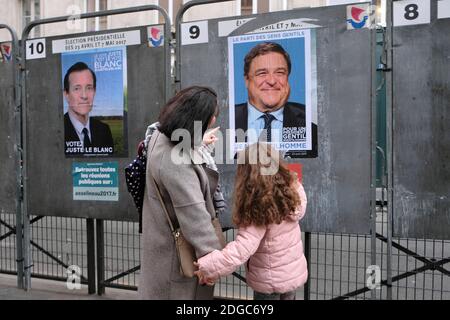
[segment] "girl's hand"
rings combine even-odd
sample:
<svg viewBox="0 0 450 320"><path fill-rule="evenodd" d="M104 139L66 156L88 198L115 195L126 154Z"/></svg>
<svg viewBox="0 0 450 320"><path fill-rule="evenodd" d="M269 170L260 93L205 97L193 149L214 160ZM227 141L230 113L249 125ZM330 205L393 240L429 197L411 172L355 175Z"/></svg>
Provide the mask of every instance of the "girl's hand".
<svg viewBox="0 0 450 320"><path fill-rule="evenodd" d="M215 283L212 279L206 278L203 274L199 269L199 265L197 262L194 262L194 267L195 265L198 269L198 270L193 273L198 277L199 281L198 283L201 285L205 285L205 284L209 286L213 286Z"/></svg>

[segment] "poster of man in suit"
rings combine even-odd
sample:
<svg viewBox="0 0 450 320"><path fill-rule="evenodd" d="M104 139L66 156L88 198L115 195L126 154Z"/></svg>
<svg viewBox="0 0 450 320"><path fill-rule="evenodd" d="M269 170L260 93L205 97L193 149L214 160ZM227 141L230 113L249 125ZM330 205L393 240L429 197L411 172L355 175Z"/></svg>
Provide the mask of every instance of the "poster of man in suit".
<svg viewBox="0 0 450 320"><path fill-rule="evenodd" d="M65 53L61 53L62 73L62 82L64 106L64 145L66 157L101 157L124 156L125 134L124 112L126 105L127 78L126 47L109 48Z"/></svg>
<svg viewBox="0 0 450 320"><path fill-rule="evenodd" d="M294 158L317 157L317 107L315 53L314 41L315 33L309 29L301 30L242 35L228 38L229 74L229 114L231 137L231 144L230 149L233 154L238 151L244 149L246 145L261 141L269 142L286 156Z"/></svg>

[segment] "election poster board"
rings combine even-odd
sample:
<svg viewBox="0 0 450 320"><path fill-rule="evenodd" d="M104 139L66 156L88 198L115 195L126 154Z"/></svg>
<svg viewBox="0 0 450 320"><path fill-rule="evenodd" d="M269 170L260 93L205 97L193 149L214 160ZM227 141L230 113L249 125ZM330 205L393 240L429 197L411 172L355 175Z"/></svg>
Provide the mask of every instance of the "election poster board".
<svg viewBox="0 0 450 320"><path fill-rule="evenodd" d="M239 128L249 124L236 107L248 103L249 97L244 68L244 57L257 45L266 42L273 42L282 46L289 54L292 64L292 69L288 77L290 91L287 105L305 110L304 123L295 120L295 115L286 117L294 122L284 133L284 139L289 141L283 144L283 127L279 118L279 142L274 142L271 138L277 138L276 132L270 135L271 143L280 150L291 169L300 176L308 198L307 212L301 223L302 231L369 234L371 227L372 206L375 202L375 191L372 187L372 166L376 163L371 154L376 154L375 128L374 93L375 62L371 59L375 44L375 30L370 27L370 2L317 8L305 8L246 16L186 22L181 24L180 69L181 89L193 85L208 85L217 92L220 110L216 125L220 127L219 141L215 145L214 156L220 173L221 186L227 206L225 216L231 221L237 163L236 151L247 145L249 138L253 141L264 141L265 121L259 121L253 134L239 134ZM265 76L272 84L277 76L274 70L268 70ZM267 117L271 126L275 121Z"/></svg>
<svg viewBox="0 0 450 320"><path fill-rule="evenodd" d="M315 31L310 29L287 32L273 32L228 37L229 85L229 120L231 132L230 148L234 153L243 149L250 144L260 141L264 136L263 130L270 130L270 141L264 140L287 156L296 157L317 157L317 101L316 84L315 48L311 46L315 43ZM265 50L266 44L278 44L275 48L281 52L272 51L252 57L260 51ZM274 116L269 129L265 128L264 112Z"/></svg>
<svg viewBox="0 0 450 320"><path fill-rule="evenodd" d="M446 240L450 239L450 133L450 61L449 57L450 47L450 6L448 1L424 0L393 1L393 13L392 58L394 67L392 77L393 103L392 174L389 180L392 189L393 233L394 237L410 238L439 239Z"/></svg>
<svg viewBox="0 0 450 320"><path fill-rule="evenodd" d="M147 126L156 121L166 98L165 62L171 57L166 57L163 25L155 25L32 39L26 40L26 155L27 177L26 181L28 210L30 214L37 215L105 219L127 221L138 221L138 212L127 189L123 170L135 157L138 143L144 139ZM69 114L71 106L75 109L76 127L72 124ZM89 140L85 140L83 129L87 129L86 135Z"/></svg>

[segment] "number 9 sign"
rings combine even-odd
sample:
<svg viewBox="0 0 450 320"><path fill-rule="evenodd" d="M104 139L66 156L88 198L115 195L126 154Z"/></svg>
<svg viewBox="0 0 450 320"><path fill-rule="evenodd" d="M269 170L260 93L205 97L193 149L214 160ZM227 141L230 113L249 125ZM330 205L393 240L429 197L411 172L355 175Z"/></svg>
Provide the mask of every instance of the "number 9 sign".
<svg viewBox="0 0 450 320"><path fill-rule="evenodd" d="M209 40L208 35L208 21L197 21L190 23L183 23L181 26L181 35L182 45L197 44L204 43L208 43Z"/></svg>

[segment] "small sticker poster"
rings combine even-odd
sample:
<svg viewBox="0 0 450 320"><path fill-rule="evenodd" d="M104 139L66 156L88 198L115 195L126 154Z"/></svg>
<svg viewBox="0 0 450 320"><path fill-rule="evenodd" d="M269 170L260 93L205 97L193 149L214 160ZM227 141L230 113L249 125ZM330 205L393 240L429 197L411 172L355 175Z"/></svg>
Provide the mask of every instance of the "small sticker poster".
<svg viewBox="0 0 450 320"><path fill-rule="evenodd" d="M151 26L147 28L148 42L148 46L151 47L160 47L164 45L164 27L162 26Z"/></svg>
<svg viewBox="0 0 450 320"><path fill-rule="evenodd" d="M86 163L82 163L74 162L72 165L73 189L73 200L90 201L119 201L118 178L118 162Z"/></svg>
<svg viewBox="0 0 450 320"><path fill-rule="evenodd" d="M347 6L347 30L367 28L370 26L370 18L369 20L370 14L370 7L368 3L364 4L356 4Z"/></svg>
<svg viewBox="0 0 450 320"><path fill-rule="evenodd" d="M12 57L12 47L10 42L0 43L0 61L7 62L11 61Z"/></svg>

